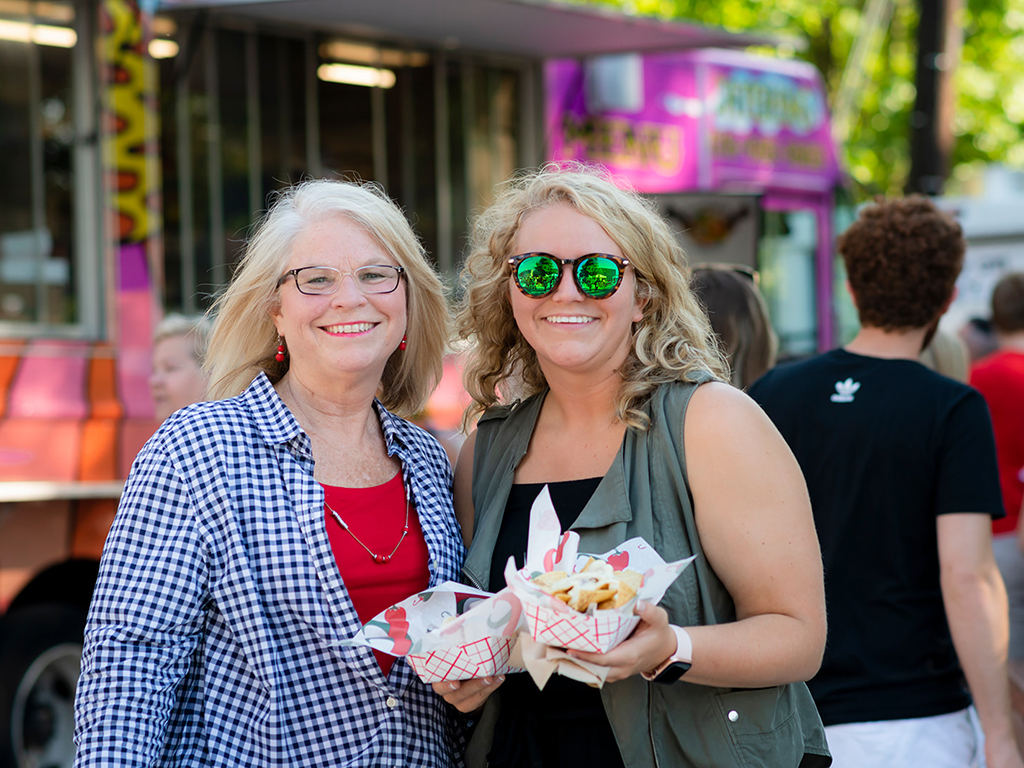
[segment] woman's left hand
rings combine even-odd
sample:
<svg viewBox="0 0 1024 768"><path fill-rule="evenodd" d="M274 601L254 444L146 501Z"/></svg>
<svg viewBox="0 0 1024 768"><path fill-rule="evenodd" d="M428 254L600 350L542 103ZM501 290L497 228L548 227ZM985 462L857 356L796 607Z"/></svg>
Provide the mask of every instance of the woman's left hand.
<svg viewBox="0 0 1024 768"><path fill-rule="evenodd" d="M667 612L658 606L638 600L633 612L640 617L640 622L630 637L605 654L568 650L568 654L583 661L609 667L607 682L619 681L640 673L653 670L675 653L677 643L675 633L670 629Z"/></svg>

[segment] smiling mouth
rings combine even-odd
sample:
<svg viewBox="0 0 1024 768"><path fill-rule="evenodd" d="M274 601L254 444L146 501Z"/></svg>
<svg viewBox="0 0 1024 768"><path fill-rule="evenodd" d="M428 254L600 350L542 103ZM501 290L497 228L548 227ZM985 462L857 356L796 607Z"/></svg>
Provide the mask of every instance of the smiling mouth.
<svg viewBox="0 0 1024 768"><path fill-rule="evenodd" d="M374 327L376 323L365 322L360 323L355 323L332 325L323 327L324 330L330 333L341 334L351 334L362 333L368 331Z"/></svg>
<svg viewBox="0 0 1024 768"><path fill-rule="evenodd" d="M556 324L587 324L595 321L595 318L583 316L552 316L545 319L549 322Z"/></svg>

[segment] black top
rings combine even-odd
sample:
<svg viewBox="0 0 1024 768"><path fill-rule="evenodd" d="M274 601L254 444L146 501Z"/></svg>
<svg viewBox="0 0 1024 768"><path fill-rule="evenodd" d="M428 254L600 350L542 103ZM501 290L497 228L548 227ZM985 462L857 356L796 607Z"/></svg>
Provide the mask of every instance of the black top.
<svg viewBox="0 0 1024 768"><path fill-rule="evenodd" d="M955 711L970 704L947 623L940 586L936 516L951 513L982 513L996 517L1003 516L991 423L981 394L914 361L859 356L840 349L770 371L751 387L748 393L759 402L792 448L806 478L823 555L829 630L823 666L809 685L825 725L933 716Z"/></svg>
<svg viewBox="0 0 1024 768"><path fill-rule="evenodd" d="M543 691L539 691L527 673L508 675L496 695L500 696L501 713L496 724L488 764L493 768L574 768L583 764L590 768L622 768L623 762L603 706L599 690L556 674L551 676ZM505 586L504 569L510 555L515 555L518 568L524 566L531 506L545 484L518 484L512 486L493 554L490 578L490 591L497 591ZM563 530L571 527L598 486L601 477L547 484Z"/></svg>

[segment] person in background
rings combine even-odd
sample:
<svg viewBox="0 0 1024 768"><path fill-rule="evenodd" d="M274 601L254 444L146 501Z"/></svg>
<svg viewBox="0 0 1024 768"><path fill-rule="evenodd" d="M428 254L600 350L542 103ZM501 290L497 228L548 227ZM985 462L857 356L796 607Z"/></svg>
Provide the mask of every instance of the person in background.
<svg viewBox="0 0 1024 768"><path fill-rule="evenodd" d="M485 705L468 754L472 766L710 766L771 765L780 768L827 766L830 762L819 719L803 682L819 665L826 633L820 557L803 480L790 452L758 407L743 393L724 382L725 368L707 319L692 294L685 256L671 230L648 202L594 171L548 167L509 182L475 223L465 270L466 293L459 319L460 336L473 342L466 359L466 386L473 400L466 417L481 416L456 462L456 508L469 549L463 573L471 584L497 591L505 585L503 572L510 555L522 567L531 505L546 484L563 527L580 533L580 552L606 552L634 536L642 536L668 561L700 554L668 590L660 605L638 604L639 626L627 640L606 654L571 653L610 669L602 690L556 675L541 692L526 673L433 686L464 713ZM771 738L747 736L761 729L774 730Z"/></svg>
<svg viewBox="0 0 1024 768"><path fill-rule="evenodd" d="M189 317L178 314L168 314L157 326L154 336L152 367L149 383L157 420L162 421L179 409L205 399L209 380L203 366L213 322L207 316Z"/></svg>
<svg viewBox="0 0 1024 768"><path fill-rule="evenodd" d="M745 390L757 379L775 365L778 341L769 318L765 301L756 284L754 274L736 267L712 264L694 265L691 287L697 299L705 309L729 363L732 385Z"/></svg>
<svg viewBox="0 0 1024 768"><path fill-rule="evenodd" d="M995 351L998 346L991 320L986 318L972 317L960 327L957 333L966 346L971 364Z"/></svg>
<svg viewBox="0 0 1024 768"><path fill-rule="evenodd" d="M968 351L965 344L959 336L948 332L940 328L936 328L932 336L919 356L919 361L926 366L943 375L964 383L968 382L970 364Z"/></svg>
<svg viewBox="0 0 1024 768"><path fill-rule="evenodd" d="M1006 662L1007 596L991 550L991 519L1002 516L992 429L983 398L969 386L933 372L917 361L928 334L951 303L965 248L961 227L924 198L913 197L869 204L838 242L861 327L848 346L772 370L749 388L794 450L807 481L824 560L830 631L822 669L810 682L837 768L967 768L1022 768L1012 732Z"/></svg>
<svg viewBox="0 0 1024 768"><path fill-rule="evenodd" d="M997 350L975 363L970 374L970 382L985 398L993 423L1003 504L1006 516L993 522L993 549L1008 590L1010 625L1009 659L1024 662L1024 528L1019 523L1024 494L1024 373L1024 273L1011 273L1000 278L991 295L992 323L998 345Z"/></svg>
<svg viewBox="0 0 1024 768"><path fill-rule="evenodd" d="M367 620L409 595L458 576L465 550L451 504L451 466L442 447L429 434L398 416L418 413L439 379L451 321L443 287L400 209L373 185L310 180L279 195L249 243L231 284L216 304L217 322L208 353L212 401L191 405L168 418L137 456L106 543L86 628L81 677L76 692L76 766L195 765L252 766L395 765L431 768L461 764L464 720L414 674L405 661L345 644Z"/></svg>

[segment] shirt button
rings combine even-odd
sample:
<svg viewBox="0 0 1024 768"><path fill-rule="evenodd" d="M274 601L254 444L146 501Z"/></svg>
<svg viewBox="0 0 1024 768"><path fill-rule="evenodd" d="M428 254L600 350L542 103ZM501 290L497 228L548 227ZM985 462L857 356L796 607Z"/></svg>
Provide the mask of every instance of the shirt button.
<svg viewBox="0 0 1024 768"><path fill-rule="evenodd" d="M390 708L395 708L398 702L395 697L389 696L386 700L386 705Z"/></svg>
<svg viewBox="0 0 1024 768"><path fill-rule="evenodd" d="M730 721L734 723L738 721L740 717L739 713L735 710L732 710L728 712L727 716Z"/></svg>

